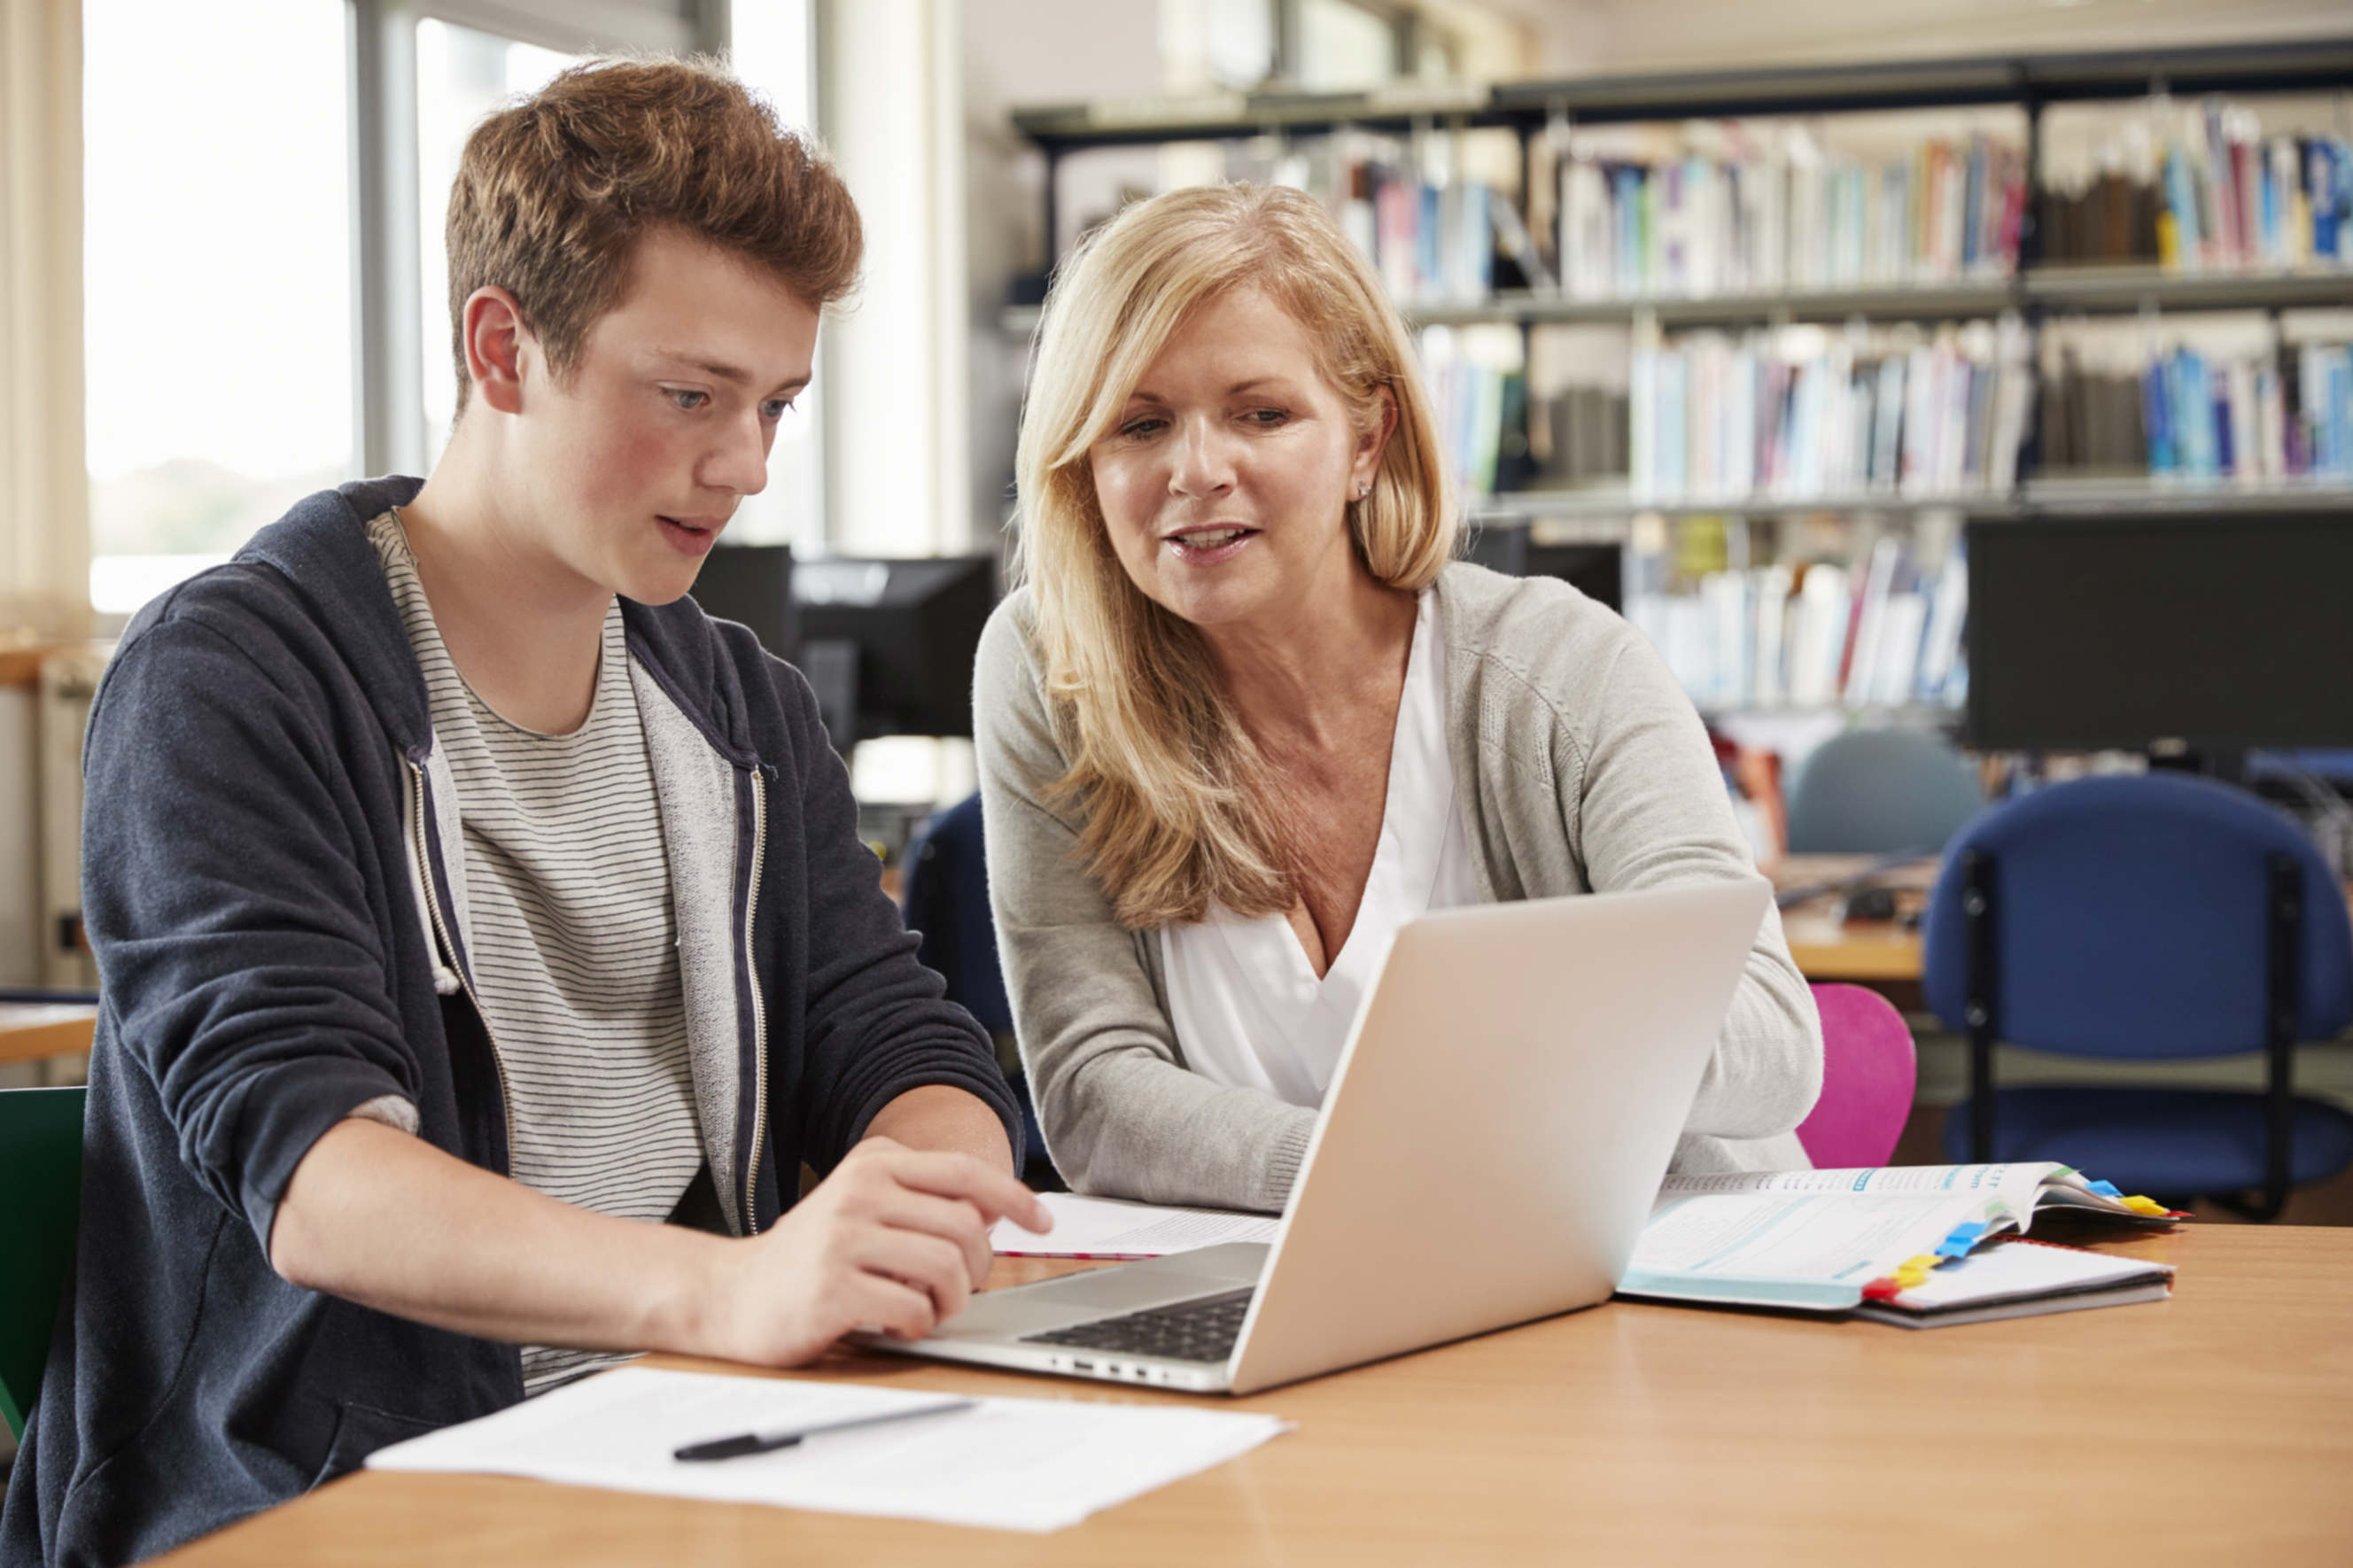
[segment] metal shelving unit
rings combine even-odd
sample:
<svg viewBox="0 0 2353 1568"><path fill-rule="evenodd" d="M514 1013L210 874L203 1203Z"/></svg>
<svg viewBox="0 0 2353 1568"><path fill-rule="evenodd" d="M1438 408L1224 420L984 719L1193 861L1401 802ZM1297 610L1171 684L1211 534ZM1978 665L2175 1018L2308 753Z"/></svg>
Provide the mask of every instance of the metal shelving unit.
<svg viewBox="0 0 2353 1568"><path fill-rule="evenodd" d="M1931 510L1956 511L1970 515L2013 515L2018 506L2010 492L1985 489L1935 494L1908 494L1888 491L1796 495L1637 497L1624 486L1553 490L1505 491L1476 498L1471 514L1482 521L1553 520L1601 521L1652 514L1672 518L1704 516L1794 517L1825 513L1900 515Z"/></svg>
<svg viewBox="0 0 2353 1568"><path fill-rule="evenodd" d="M1496 127L1518 133L1524 190L1535 180L1541 137L1573 125L2011 105L2022 114L2030 196L2016 271L1927 283L1672 298L1573 299L1558 292L1504 292L1482 299L1401 302L1414 326L1599 324L1642 330L1865 321L1934 323L2014 313L2026 323L2037 363L2045 322L2076 315L2353 308L2353 271L2327 267L2295 271L2173 271L2153 265L2043 265L2034 222L2043 174L2043 112L2050 104L2215 93L2342 92L2353 79L2353 37L2230 47L2035 55L1740 71L1589 78L1472 89L1406 84L1389 93L1229 96L1215 100L1068 105L1017 111L1013 124L1045 154L1044 228L1050 247L1059 235L1058 175L1063 159L1091 148L1180 142L1282 140L1353 129L1406 137ZM2353 515L2353 485L2339 481L2253 486L2228 479L2190 482L2143 476L2036 475L2036 442L2030 427L2015 482L2003 489L1935 495L1882 491L1798 496L1638 498L1625 486L1496 493L1471 500L1468 524L1556 536L1548 542L1628 541L1640 519L1725 517L1797 521L1829 515L1884 525L1942 512L2031 527L2036 520L2120 514L2204 517L2300 511ZM1835 709L1856 722L1956 728L1959 709L1910 703ZM1032 335L1040 311L1029 306L1001 312L1001 329ZM1804 709L1721 710L1748 715L1802 715Z"/></svg>
<svg viewBox="0 0 2353 1568"><path fill-rule="evenodd" d="M1113 100L1036 106L1014 111L1014 129L1054 157L1092 147L1324 132L1343 127L1397 132L1433 123L1541 130L1558 114L1587 123L1842 112L1926 107L2113 100L2143 96L2156 83L2177 94L2296 90L2336 91L2353 77L2353 37L2229 47L1989 57L1729 71L1594 76L1480 87L1407 82L1366 92L1221 94L1198 99Z"/></svg>
<svg viewBox="0 0 2353 1568"><path fill-rule="evenodd" d="M2353 269L2320 267L2304 270L2177 272L2152 266L2052 266L2024 270L2012 277L1939 284L1797 290L1740 295L1630 297L1601 300L1577 300L1557 292L1506 291L1481 300L1410 302L1402 310L1412 325L1515 324L1627 324L1646 313L1662 327L1732 326L1785 321L1937 321L1993 315L2012 309L2094 314L2263 309L2353 308ZM1041 314L1038 306L1018 306L999 311L999 327L1014 336L1033 333Z"/></svg>
<svg viewBox="0 0 2353 1568"><path fill-rule="evenodd" d="M2015 104L2027 115L2030 167L2039 169L2040 115L2049 103L2135 99L2158 88L2181 96L2220 92L2339 91L2353 76L2353 36L2231 47L2024 55L1711 72L1598 76L1495 85L1402 83L1367 92L1224 94L1188 100L1130 100L1039 106L1015 110L1012 126L1043 153L1047 165L1043 201L1049 247L1058 235L1058 172L1062 158L1092 148L1321 134L1345 128L1396 134L1431 129L1512 128L1528 143L1553 125Z"/></svg>
<svg viewBox="0 0 2353 1568"><path fill-rule="evenodd" d="M2211 515L2353 511L2353 485L2328 483L2249 485L2232 480L2173 481L2133 476L2085 477L2031 479L2013 489L1933 493L1868 491L1811 495L1638 498L1624 487L1502 492L1476 498L1470 510L1472 521L1485 522L1553 521L1622 525L1637 516L1792 518L1826 514L1901 516L1934 511L2006 520L2092 516L2105 513Z"/></svg>
<svg viewBox="0 0 2353 1568"><path fill-rule="evenodd" d="M2341 91L2353 78L2353 37L2233 47L1993 57L1735 71L1595 77L1479 88L1409 83L1369 93L1227 95L1198 100L1134 100L1018 110L1013 125L1046 154L1045 233L1057 234L1057 174L1061 159L1092 147L1320 134L1347 127L1390 133L1502 127L1518 132L1527 159L1536 138L1557 125L2013 104L2024 112L2030 179L2040 189L2041 114L2052 102L2129 100L2159 89L2182 96L2216 92ZM2297 271L2176 271L2143 265L2038 266L2031 202L2016 273L1919 285L1789 290L1757 294L1586 300L1554 292L1513 292L1479 300L1408 302L1402 309L1413 325L1653 324L1664 328L1862 321L1939 321L2018 311L2036 332L2052 315L2353 307L2353 271L2327 267ZM2009 491L1940 497L1876 494L1641 501L1620 490L1504 493L1477 499L1472 512L1482 517L1604 520L1639 513L1794 515L1831 511L1915 512L1932 508L2019 518L2130 509L2249 510L2279 507L2353 511L2353 486L2249 488L2230 482L2187 485L2152 480L2035 478L2029 474ZM1039 309L1015 306L1000 313L1000 328L1023 336L1035 331Z"/></svg>

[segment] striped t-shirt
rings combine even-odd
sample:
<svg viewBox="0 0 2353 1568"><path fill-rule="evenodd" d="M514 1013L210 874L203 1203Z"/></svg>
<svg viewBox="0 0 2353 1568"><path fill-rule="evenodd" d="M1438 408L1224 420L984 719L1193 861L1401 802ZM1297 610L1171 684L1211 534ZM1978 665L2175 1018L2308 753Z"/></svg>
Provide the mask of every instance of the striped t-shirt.
<svg viewBox="0 0 2353 1568"><path fill-rule="evenodd" d="M512 1176L533 1189L600 1214L659 1222L670 1215L703 1161L693 1097L667 858L643 727L636 703L617 600L606 615L594 702L586 722L568 735L543 735L512 724L487 706L459 674L438 633L396 511L386 511L369 529L428 691L433 732L457 782L473 988L494 1047L506 1099ZM526 1346L522 1355L526 1394L625 1358L617 1354Z"/></svg>

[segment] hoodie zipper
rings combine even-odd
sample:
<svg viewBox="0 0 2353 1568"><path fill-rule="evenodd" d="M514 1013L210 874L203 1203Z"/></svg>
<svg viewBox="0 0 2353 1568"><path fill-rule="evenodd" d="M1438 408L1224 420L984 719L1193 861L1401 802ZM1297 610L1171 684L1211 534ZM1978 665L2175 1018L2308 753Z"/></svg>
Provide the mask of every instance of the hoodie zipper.
<svg viewBox="0 0 2353 1568"><path fill-rule="evenodd" d="M415 853L430 922L462 990L476 1010L491 1048L501 1093L502 1119L506 1134L506 1155L511 1175L515 1144L512 1109L512 1099L500 1048L491 1029L488 1015L475 991L443 918L427 850L426 778L422 766L411 759L408 763L415 783Z"/></svg>
<svg viewBox="0 0 2353 1568"><path fill-rule="evenodd" d="M753 1140L744 1186L743 1211L746 1236L758 1235L754 1194L765 1139L765 1086L767 1058L764 1008L754 947L754 925L765 853L766 829L764 775L756 765L749 771L754 813L753 858L747 880L744 933L745 978L752 1006L755 1070Z"/></svg>

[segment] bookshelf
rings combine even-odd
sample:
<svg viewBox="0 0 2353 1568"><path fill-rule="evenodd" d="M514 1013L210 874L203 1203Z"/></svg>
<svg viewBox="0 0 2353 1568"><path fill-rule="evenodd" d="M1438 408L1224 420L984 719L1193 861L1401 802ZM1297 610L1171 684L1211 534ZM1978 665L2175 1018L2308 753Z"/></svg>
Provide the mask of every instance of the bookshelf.
<svg viewBox="0 0 2353 1568"><path fill-rule="evenodd" d="M2182 273L2150 266L2068 266L2024 269L2010 280L1857 289L1794 289L1768 293L1649 297L1586 301L1525 290L1504 290L1482 300L1407 304L1401 310L1412 325L1528 324L1626 325L1647 314L1663 327L1736 326L1780 321L1821 322L1940 320L1994 316L2008 309L2094 314L2353 307L2353 275L2317 270ZM998 328L1017 337L1034 332L1041 311L1036 305L1012 305L998 311Z"/></svg>
<svg viewBox="0 0 2353 1568"><path fill-rule="evenodd" d="M1423 343L1439 396L1454 399L1457 371L1479 364L1480 348L1518 334L1520 386L1503 398L1525 422L1516 433L1503 414L1501 451L1464 468L1469 516L1482 523L1617 534L1669 560L1688 603L1666 607L1682 619L1735 615L1718 575L1748 580L1751 603L1736 643L1756 635L1757 594L1783 592L1779 578L1757 579L1778 548L1826 553L1824 523L1835 518L1850 533L1841 582L1852 581L1860 628L1865 593L1912 595L1930 618L1950 568L1944 547L1964 517L2033 520L2131 510L2203 515L2295 510L2353 514L2353 465L2333 434L2325 474L2293 471L2296 458L2255 464L2264 477L2045 468L2043 405L2056 378L2046 348L2079 322L2106 321L2156 342L2155 323L2219 312L2253 312L2271 323L2284 376L2295 377L2279 326L2284 312L2353 311L2353 244L2321 260L2275 266L2281 247L2255 245L2256 187L2273 177L2267 142L2254 131L2253 163L2235 165L2246 206L2194 204L2189 213L2239 223L2221 265L2209 253L2183 255L2176 224L2166 265L2154 260L2050 261L2042 243L2113 195L2063 191L2053 176L2048 134L2053 110L2145 102L2179 117L2205 113L2224 180L2232 165L2210 95L2316 95L2336 100L2333 146L2353 142L2353 36L2283 44L2000 57L1524 82L1487 87L1417 83L1350 95L1271 94L1044 106L1016 111L1013 124L1045 157L1043 227L1051 247L1060 236L1060 174L1064 160L1091 149L1176 142L1237 142L1278 163L1316 139L1389 138L1404 143L1408 179L1447 184L1418 172L1430 142L1476 132L1517 139L1517 185L1420 198L1449 235L1461 214L1484 236L1471 198L1516 207L1494 222L1495 255L1516 261L1507 229L1537 230L1527 266L1503 268L1500 281L1535 287L1471 287L1451 259L1420 251L1398 263L1386 212L1370 201L1353 221ZM1831 155L1827 184L1770 214L1767 250L1831 211L1846 216L1850 248L1803 267L1777 250L1761 268L1708 260L1693 289L1615 289L1626 264L1572 273L1569 250L1571 139L1599 128L1869 116L1925 110L1956 117L1933 153L1909 165ZM1915 378L1930 348L1951 360L1957 325L1968 343L1954 406L1967 405L1972 458L1916 471L1907 450L1895 475L1873 459L1867 411L1852 437L1830 427L1849 451L1825 462L1810 447L1802 479L1746 461L1701 468L1646 468L1667 426L1682 440L1683 412L1641 402L1659 362L1718 377L1728 357L1743 375L1794 328L1828 363L1833 409L1852 367L1910 356ZM1620 395L1614 450L1632 452L1628 472L1595 483L1549 471L1534 458L1537 340L1552 331L1619 332L1641 367ZM1693 231L1717 244L1754 218L1737 187L1746 152L1709 160L1691 153L1691 176L1709 205ZM1828 706L1879 721L1915 722L1950 711L1961 686L1941 680L1915 693L1891 678L1878 689L1829 694ZM1623 212L1606 202L1642 200L1639 183L1679 178L1682 165L1639 164L1632 186L1588 182L1606 201L1582 219L1608 243ZM1685 681L1704 710L1739 710L1757 683L1746 676ZM1472 448L1499 427L1493 398L1468 395L1466 429ZM1713 560L1672 543L1687 527L1714 539L1728 524L1736 542ZM1638 247L1656 243L1646 226L1634 254L1653 263L1638 275L1673 285L1684 276ZM997 324L1011 335L1035 331L1037 307L1008 306ZM1767 680L1766 706L1788 712L1805 706ZM2276 170L2282 179L2306 178L2297 142ZM2342 371L2321 365L2318 384L2337 398ZM2161 159L2154 203L2174 198ZM2353 199L2338 201L2337 220L2353 235ZM1629 616L1644 587L1629 564ZM2275 220L2267 188L2261 207L2267 239ZM2337 328L2329 352L2341 357L2351 331ZM2276 414L2267 403L2271 449L2280 449ZM1625 400L1639 408L1629 440ZM2125 376L2108 374L2111 405ZM2194 118L2185 134L2202 156ZM1644 626L1665 647L1662 621ZM2284 184L2276 222L2288 222ZM1869 202L1890 201L1885 222ZM1928 541L1913 560L1912 535ZM2353 170L2335 188L2353 191ZM2316 467L2315 443L2300 461Z"/></svg>
<svg viewBox="0 0 2353 1568"><path fill-rule="evenodd" d="M2224 479L2203 480L2071 476L2030 479L2014 489L1904 495L1862 491L1799 496L1755 495L1638 500L1625 486L1499 492L1477 498L1469 512L1477 521L1620 521L1641 512L1671 520L1736 513L1754 518L1795 518L1824 514L1873 514L1895 518L1938 512L2010 520L2123 513L2237 514L2353 511L2353 487L2319 481L2253 486Z"/></svg>

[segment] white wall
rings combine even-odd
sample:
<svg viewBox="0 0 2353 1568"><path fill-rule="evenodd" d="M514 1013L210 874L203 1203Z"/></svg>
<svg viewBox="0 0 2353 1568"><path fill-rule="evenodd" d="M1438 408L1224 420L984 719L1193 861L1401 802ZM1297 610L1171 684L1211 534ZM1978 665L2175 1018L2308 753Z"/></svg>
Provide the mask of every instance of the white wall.
<svg viewBox="0 0 2353 1568"><path fill-rule="evenodd" d="M1014 277L1043 266L1049 246L1040 227L1045 160L1011 129L1008 116L1015 106L1156 93L1162 86L1158 0L967 0L964 7L963 102L970 453L970 510L982 548L1010 510L1011 459L1029 343L999 331L996 319ZM1064 223L1067 226L1107 211L1123 178L1150 182L1157 172L1156 153L1146 151L1085 155L1068 163L1062 183Z"/></svg>

